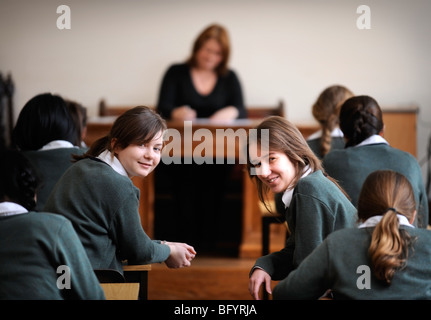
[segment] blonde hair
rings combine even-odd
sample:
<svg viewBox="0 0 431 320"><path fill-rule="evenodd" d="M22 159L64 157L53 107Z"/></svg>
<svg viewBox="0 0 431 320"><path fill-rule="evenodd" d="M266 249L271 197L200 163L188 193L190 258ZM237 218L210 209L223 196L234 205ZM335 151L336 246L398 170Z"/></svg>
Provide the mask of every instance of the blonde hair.
<svg viewBox="0 0 431 320"><path fill-rule="evenodd" d="M332 139L331 133L339 124L339 114L341 106L347 99L354 96L352 92L346 87L339 85L334 85L325 89L318 97L312 108L312 113L314 117L320 124L322 131L322 135L320 141L320 151L323 157L330 151Z"/></svg>
<svg viewBox="0 0 431 320"><path fill-rule="evenodd" d="M210 39L214 39L220 44L222 53L222 60L219 64L216 69L217 74L220 75L226 74L228 70L228 64L230 53L230 45L228 33L226 29L222 26L217 24L212 24L203 30L194 42L191 55L187 62L191 67L196 67L197 63L196 59L197 53L202 47L206 41Z"/></svg>
<svg viewBox="0 0 431 320"><path fill-rule="evenodd" d="M363 221L373 216L380 215L384 216L376 226L372 234L371 243L368 251L372 262L373 270L375 277L389 285L396 271L402 269L407 264L408 251L408 247L412 244L413 240L406 230L400 229L397 214L403 215L410 221L414 216L416 205L413 190L408 180L402 174L389 170L381 170L371 173L366 179L360 193L358 204L358 218Z"/></svg>

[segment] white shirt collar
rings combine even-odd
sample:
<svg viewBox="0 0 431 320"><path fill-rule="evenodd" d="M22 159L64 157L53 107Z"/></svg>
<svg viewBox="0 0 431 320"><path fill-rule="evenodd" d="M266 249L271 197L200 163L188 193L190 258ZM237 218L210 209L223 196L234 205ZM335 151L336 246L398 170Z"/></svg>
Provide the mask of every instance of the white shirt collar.
<svg viewBox="0 0 431 320"><path fill-rule="evenodd" d="M9 202L5 201L6 202L0 202L0 217L17 215L20 214L27 213L28 211L27 209L18 204L13 202Z"/></svg>
<svg viewBox="0 0 431 320"><path fill-rule="evenodd" d="M282 197L282 200L285 206L285 208L289 207L292 199L294 188L288 188L284 193ZM300 179L301 179L307 176L311 173L311 169L308 164L304 169L303 172L304 172Z"/></svg>
<svg viewBox="0 0 431 320"><path fill-rule="evenodd" d="M344 135L340 128L338 127L336 127L336 128L332 130L330 136L333 137L344 137ZM307 140L311 140L321 138L322 134L322 130L319 130L308 136Z"/></svg>
<svg viewBox="0 0 431 320"><path fill-rule="evenodd" d="M73 148L74 146L71 142L63 140L53 140L45 145L40 149L38 150L42 151L55 149L62 148Z"/></svg>
<svg viewBox="0 0 431 320"><path fill-rule="evenodd" d="M359 224L358 228L372 227L376 226L383 217L382 215L376 215L378 216L373 216L369 218L364 222L360 225ZM408 220L404 215L398 214L397 213L398 220L400 225L404 225L409 226L414 228L414 226L410 224Z"/></svg>
<svg viewBox="0 0 431 320"><path fill-rule="evenodd" d="M376 144L382 143L387 144L389 144L382 136L378 135L372 135L360 143L355 146L356 147L365 145Z"/></svg>
<svg viewBox="0 0 431 320"><path fill-rule="evenodd" d="M124 168L121 163L109 150L104 150L97 158L108 164L113 170L122 175L128 177L127 171Z"/></svg>

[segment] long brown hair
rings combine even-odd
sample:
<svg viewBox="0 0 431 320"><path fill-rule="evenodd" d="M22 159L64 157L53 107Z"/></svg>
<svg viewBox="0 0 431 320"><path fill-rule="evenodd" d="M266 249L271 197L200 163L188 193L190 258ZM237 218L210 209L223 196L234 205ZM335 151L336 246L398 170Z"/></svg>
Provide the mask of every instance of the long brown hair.
<svg viewBox="0 0 431 320"><path fill-rule="evenodd" d="M374 273L376 278L390 284L395 272L405 266L407 262L408 252L408 248L413 240L406 230L400 229L397 214L404 215L409 221L413 218L416 206L413 190L408 180L402 174L389 170L381 170L371 173L366 179L361 190L358 202L358 218L363 221L373 216L380 215L384 215L373 231L371 243L368 251L372 262Z"/></svg>
<svg viewBox="0 0 431 320"><path fill-rule="evenodd" d="M228 70L228 64L230 53L230 45L228 33L226 29L222 26L217 24L212 24L204 29L194 42L191 55L187 62L191 67L195 67L197 63L196 60L197 53L202 47L206 41L210 39L214 39L220 44L222 52L222 60L217 67L216 71L218 75L224 75Z"/></svg>
<svg viewBox="0 0 431 320"><path fill-rule="evenodd" d="M330 151L332 139L331 133L339 124L339 114L342 103L348 98L353 97L353 93L346 87L339 85L334 85L325 89L318 97L312 108L312 113L314 117L320 124L322 131L322 135L320 141L320 151L323 157Z"/></svg>
<svg viewBox="0 0 431 320"><path fill-rule="evenodd" d="M270 211L267 205L267 196L269 189L256 175L252 174L253 165L250 161L249 147L250 143L256 143L259 147L265 142L263 133L265 129L269 133L268 140L268 145L270 150L282 152L288 157L293 164L296 170L296 175L292 184L292 189L297 184L303 173L304 168L308 165L313 173L319 169L329 179L348 197L344 190L339 186L337 182L326 174L321 164L321 162L310 148L303 136L294 124L282 117L278 116L271 116L266 118L255 128L257 136L252 138L249 133L247 144L247 169L251 179L255 181L257 187L259 199L265 206Z"/></svg>
<svg viewBox="0 0 431 320"><path fill-rule="evenodd" d="M164 119L151 108L144 106L138 106L129 110L128 110L116 119L108 135L105 136L95 141L84 155L80 156L73 156L76 161L89 157L96 157L106 150L112 151L117 147L123 149L132 144L144 144L149 142L159 133L165 131L167 127Z"/></svg>

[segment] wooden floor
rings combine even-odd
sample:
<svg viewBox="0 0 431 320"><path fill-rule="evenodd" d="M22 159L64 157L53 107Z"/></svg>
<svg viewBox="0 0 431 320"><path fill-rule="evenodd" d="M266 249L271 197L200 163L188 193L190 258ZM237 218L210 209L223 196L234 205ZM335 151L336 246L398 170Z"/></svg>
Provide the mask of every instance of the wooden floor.
<svg viewBox="0 0 431 320"><path fill-rule="evenodd" d="M177 269L168 269L165 264L153 264L152 269L149 273L148 300L252 300L248 290L249 271L255 262L256 258L243 258L229 257L218 254L217 256L206 255L200 256L198 252L197 256L192 262L192 266L187 268ZM280 250L284 245L285 233L276 231L271 233L271 251Z"/></svg>

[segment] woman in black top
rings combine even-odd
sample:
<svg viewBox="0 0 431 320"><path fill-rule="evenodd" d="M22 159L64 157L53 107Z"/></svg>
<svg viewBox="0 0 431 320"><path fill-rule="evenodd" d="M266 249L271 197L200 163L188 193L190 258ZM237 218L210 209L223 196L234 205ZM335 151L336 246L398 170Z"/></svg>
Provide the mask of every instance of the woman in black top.
<svg viewBox="0 0 431 320"><path fill-rule="evenodd" d="M244 106L241 85L235 73L228 68L230 49L228 34L225 28L215 24L207 27L195 40L190 58L186 62L170 66L163 79L160 89L157 110L164 118L175 121L186 121L198 118L205 118L211 121L228 121L240 118L246 118L247 114ZM192 243L200 251L213 251L216 241L226 241L226 230L219 237L216 226L219 221L223 221L223 216L229 214L222 208L228 183L232 184L230 177L233 171L234 165L228 164L219 165L203 164L182 165L179 169L178 165L165 165L161 163L156 173L156 193L163 193L166 188L173 197L172 208L166 202L156 205L156 224L155 233L161 237L176 237L182 241ZM175 211L174 217L175 221L171 230L166 230L165 223L159 231L157 220L171 219L162 217L171 211ZM237 237L237 231L231 238Z"/></svg>
<svg viewBox="0 0 431 320"><path fill-rule="evenodd" d="M157 107L160 114L168 119L184 121L199 118L208 118L216 120L227 120L246 117L246 111L244 106L241 85L235 73L227 68L230 50L228 32L221 25L210 25L199 35L194 44L191 56L185 63L172 65L165 74L161 85Z"/></svg>

